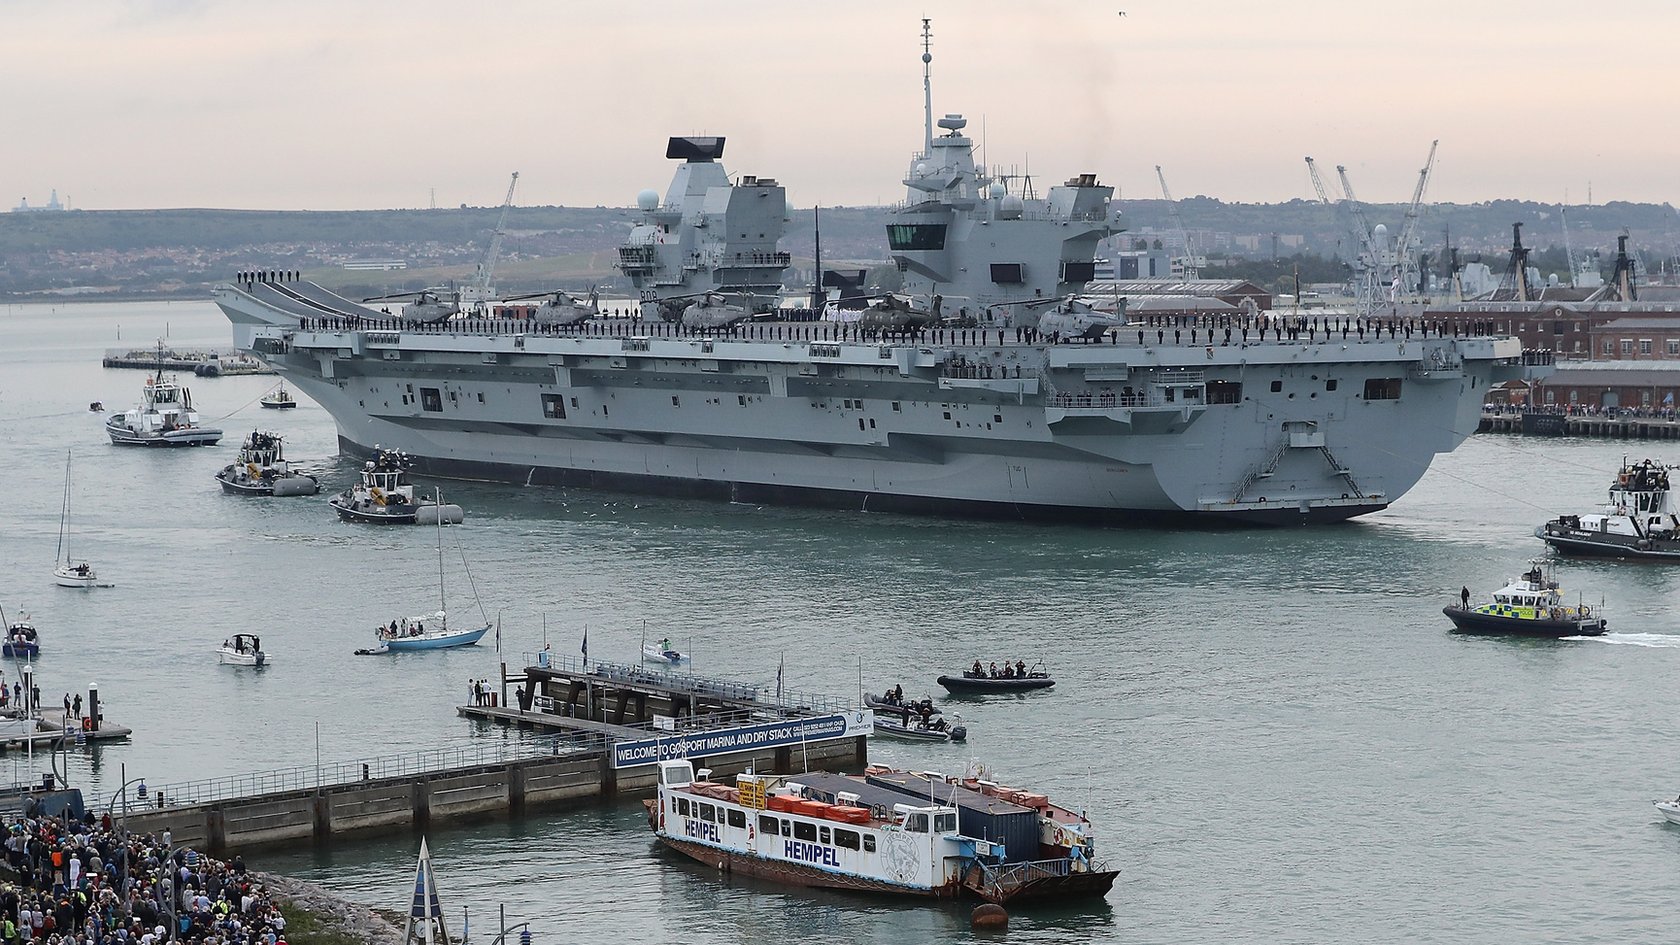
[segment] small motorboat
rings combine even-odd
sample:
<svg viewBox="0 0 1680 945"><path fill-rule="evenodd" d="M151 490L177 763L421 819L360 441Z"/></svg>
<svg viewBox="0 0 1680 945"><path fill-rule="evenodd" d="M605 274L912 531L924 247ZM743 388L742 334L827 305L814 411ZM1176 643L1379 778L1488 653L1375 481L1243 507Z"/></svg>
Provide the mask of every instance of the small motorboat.
<svg viewBox="0 0 1680 945"><path fill-rule="evenodd" d="M680 665L690 661L690 656L674 649L671 645L670 640L666 638L654 643L644 643L642 649L644 660L672 665Z"/></svg>
<svg viewBox="0 0 1680 945"><path fill-rule="evenodd" d="M930 720L877 714L874 719L874 730L876 734L911 741L962 743L966 741L966 728L959 719L956 724L948 724L942 717Z"/></svg>
<svg viewBox="0 0 1680 945"><path fill-rule="evenodd" d="M1458 632L1550 637L1595 636L1605 633L1606 619L1585 604L1569 605L1563 601L1558 582L1548 579L1539 563L1535 563L1530 570L1492 595L1492 602L1471 606L1467 588L1458 604L1443 607L1443 611Z"/></svg>
<svg viewBox="0 0 1680 945"><path fill-rule="evenodd" d="M274 389L260 399L259 403L262 408L273 409L287 409L297 407L297 402L285 387L283 382Z"/></svg>
<svg viewBox="0 0 1680 945"><path fill-rule="evenodd" d="M1660 800L1653 802L1660 814L1670 823L1680 824L1680 796L1673 800Z"/></svg>
<svg viewBox="0 0 1680 945"><path fill-rule="evenodd" d="M876 712L903 716L918 715L941 715L941 710L933 704L931 699L924 699L919 702L908 702L896 695L891 698L867 693L864 701L867 706Z"/></svg>
<svg viewBox="0 0 1680 945"><path fill-rule="evenodd" d="M90 412L97 413L104 412L105 408L101 401L91 401L88 408Z"/></svg>
<svg viewBox="0 0 1680 945"><path fill-rule="evenodd" d="M1 649L5 658L32 660L39 657L38 631L31 622L28 613L20 614L20 619L7 625L4 643Z"/></svg>
<svg viewBox="0 0 1680 945"><path fill-rule="evenodd" d="M952 693L977 694L1018 692L1049 688L1055 685L1055 680L1049 676L1040 662L1029 670L1024 663L1019 661L1013 666L1006 664L1000 672L994 663L990 670L983 669L978 660L972 668L964 671L960 676L940 675L936 681Z"/></svg>
<svg viewBox="0 0 1680 945"><path fill-rule="evenodd" d="M218 650L219 662L223 664L262 667L272 663L265 651L261 649L260 639L256 635L245 633L236 633L222 644Z"/></svg>
<svg viewBox="0 0 1680 945"><path fill-rule="evenodd" d="M257 496L286 496L313 495L319 492L319 482L315 477L292 470L283 453L283 437L279 434L253 430L246 438L236 460L216 474L216 478L226 493Z"/></svg>

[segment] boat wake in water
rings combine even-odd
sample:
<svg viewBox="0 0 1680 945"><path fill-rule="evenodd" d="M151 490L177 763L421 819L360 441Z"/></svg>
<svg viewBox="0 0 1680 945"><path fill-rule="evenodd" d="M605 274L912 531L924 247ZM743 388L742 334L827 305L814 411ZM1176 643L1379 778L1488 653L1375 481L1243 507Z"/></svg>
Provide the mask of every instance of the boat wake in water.
<svg viewBox="0 0 1680 945"><path fill-rule="evenodd" d="M1680 648L1680 634L1642 633L1608 633L1596 636L1573 636L1561 638L1570 641L1591 641L1611 644L1628 645L1653 648Z"/></svg>

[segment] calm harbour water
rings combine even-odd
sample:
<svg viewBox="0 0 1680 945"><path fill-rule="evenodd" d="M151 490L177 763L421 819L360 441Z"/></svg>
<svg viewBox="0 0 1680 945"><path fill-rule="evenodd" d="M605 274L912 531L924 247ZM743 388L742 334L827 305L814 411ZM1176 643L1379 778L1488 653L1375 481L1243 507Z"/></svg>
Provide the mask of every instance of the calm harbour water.
<svg viewBox="0 0 1680 945"><path fill-rule="evenodd" d="M696 653L696 670L771 683L784 653L789 686L838 694L896 683L921 696L938 672L976 659L1045 658L1061 683L1026 699L958 704L972 735L966 748L871 743L877 760L954 772L973 760L1092 812L1101 854L1123 874L1104 904L1016 911L1012 937L1035 942L1670 942L1680 916L1667 885L1680 861L1680 828L1663 827L1649 801L1680 789L1678 568L1568 561L1557 576L1607 606L1612 634L1598 641L1533 642L1454 636L1439 611L1465 583L1480 596L1545 554L1531 529L1551 514L1594 505L1623 453L1680 461L1676 446L1478 436L1444 458L1392 510L1341 526L1283 531L1130 531L955 521L692 502L574 490L444 482L446 496L469 510L459 535L486 608L500 615L508 651L553 648L572 653L586 624L592 657L632 659L646 625ZM134 728L133 742L72 754L70 776L86 790L116 790L120 765L154 785L516 736L457 719L468 677L497 674L491 647L394 659L353 658L379 621L436 608L436 554L430 530L340 525L321 498L254 500L222 495L212 478L255 424L286 434L288 454L342 489L355 465L337 457L332 420L310 402L279 416L255 406L272 377L193 380L199 410L228 434L216 449L155 452L110 447L88 401L123 410L137 398L144 373L100 368L103 348L154 343L228 345L227 324L209 302L0 306L0 496L0 605L32 614L44 637L38 672L46 702L98 682L110 721ZM730 881L657 850L634 803L437 832L431 840L446 908L469 907L480 935L500 902L544 942L583 940L742 942L824 935L853 941L968 942L967 907L909 904ZM401 836L261 859L373 905L403 907L415 843ZM51 586L66 449L74 451L73 543L116 586L84 593ZM260 672L217 666L213 648L236 629L259 632L277 664ZM451 558L451 609L473 609L457 558ZM29 774L16 754L0 760L0 777Z"/></svg>

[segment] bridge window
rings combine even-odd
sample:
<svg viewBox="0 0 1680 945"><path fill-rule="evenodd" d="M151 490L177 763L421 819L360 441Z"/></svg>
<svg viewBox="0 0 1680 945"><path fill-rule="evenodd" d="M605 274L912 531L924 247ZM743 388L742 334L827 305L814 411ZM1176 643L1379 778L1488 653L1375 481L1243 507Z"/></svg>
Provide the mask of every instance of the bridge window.
<svg viewBox="0 0 1680 945"><path fill-rule="evenodd" d="M544 394L541 397L543 408L543 415L550 419L566 419L565 399L562 395Z"/></svg>
<svg viewBox="0 0 1680 945"><path fill-rule="evenodd" d="M934 828L936 833L946 833L953 832L957 829L956 816L953 812L936 815L934 822Z"/></svg>
<svg viewBox="0 0 1680 945"><path fill-rule="evenodd" d="M1002 284L1020 284L1024 282L1024 267L1018 263L993 263L989 265L991 282Z"/></svg>
<svg viewBox="0 0 1680 945"><path fill-rule="evenodd" d="M742 828L746 828L746 816L744 812L736 809L727 809L726 814L728 825L732 827Z"/></svg>
<svg viewBox="0 0 1680 945"><path fill-rule="evenodd" d="M854 831L837 828L834 831L834 845L840 847L857 851L860 847L860 834Z"/></svg>
<svg viewBox="0 0 1680 945"><path fill-rule="evenodd" d="M439 388L426 388L422 387L420 393L421 404L424 411L435 412L441 412L441 394Z"/></svg>
<svg viewBox="0 0 1680 945"><path fill-rule="evenodd" d="M905 825L905 829L910 832L925 833L929 832L929 818L927 813L912 813L906 816Z"/></svg>
<svg viewBox="0 0 1680 945"><path fill-rule="evenodd" d="M1222 404L1239 404L1242 400L1242 383L1233 381L1211 381L1206 383L1206 402L1213 405Z"/></svg>
<svg viewBox="0 0 1680 945"><path fill-rule="evenodd" d="M947 228L945 224L896 224L887 226L889 245L890 249L911 251L920 250L940 250L944 248Z"/></svg>
<svg viewBox="0 0 1680 945"><path fill-rule="evenodd" d="M1364 400L1396 400L1400 398L1401 392L1401 378L1372 378L1366 380L1364 390Z"/></svg>
<svg viewBox="0 0 1680 945"><path fill-rule="evenodd" d="M793 835L798 839L813 842L817 841L817 831L815 825L800 821L796 821L792 823L793 829Z"/></svg>

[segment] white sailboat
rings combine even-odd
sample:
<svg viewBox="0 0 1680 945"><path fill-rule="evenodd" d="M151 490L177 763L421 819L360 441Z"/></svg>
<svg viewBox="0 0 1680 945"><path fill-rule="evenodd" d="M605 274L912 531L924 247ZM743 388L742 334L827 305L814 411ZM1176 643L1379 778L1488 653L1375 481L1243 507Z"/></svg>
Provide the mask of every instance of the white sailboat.
<svg viewBox="0 0 1680 945"><path fill-rule="evenodd" d="M55 559L54 580L58 586L73 588L91 588L97 586L97 573L86 560L76 561L70 555L70 531L69 527L71 478L70 473L71 454L67 451L65 483L61 511L61 520L58 547Z"/></svg>
<svg viewBox="0 0 1680 945"><path fill-rule="evenodd" d="M357 653L370 655L389 652L443 649L474 645L491 630L491 624L473 585L473 594L485 623L451 629L447 623L446 588L442 540L443 518L436 519L438 544L440 609L433 614L402 618L376 630L377 647ZM463 567L471 584L471 573L466 568L464 548L462 552ZM440 489L436 494L436 505L443 508Z"/></svg>

